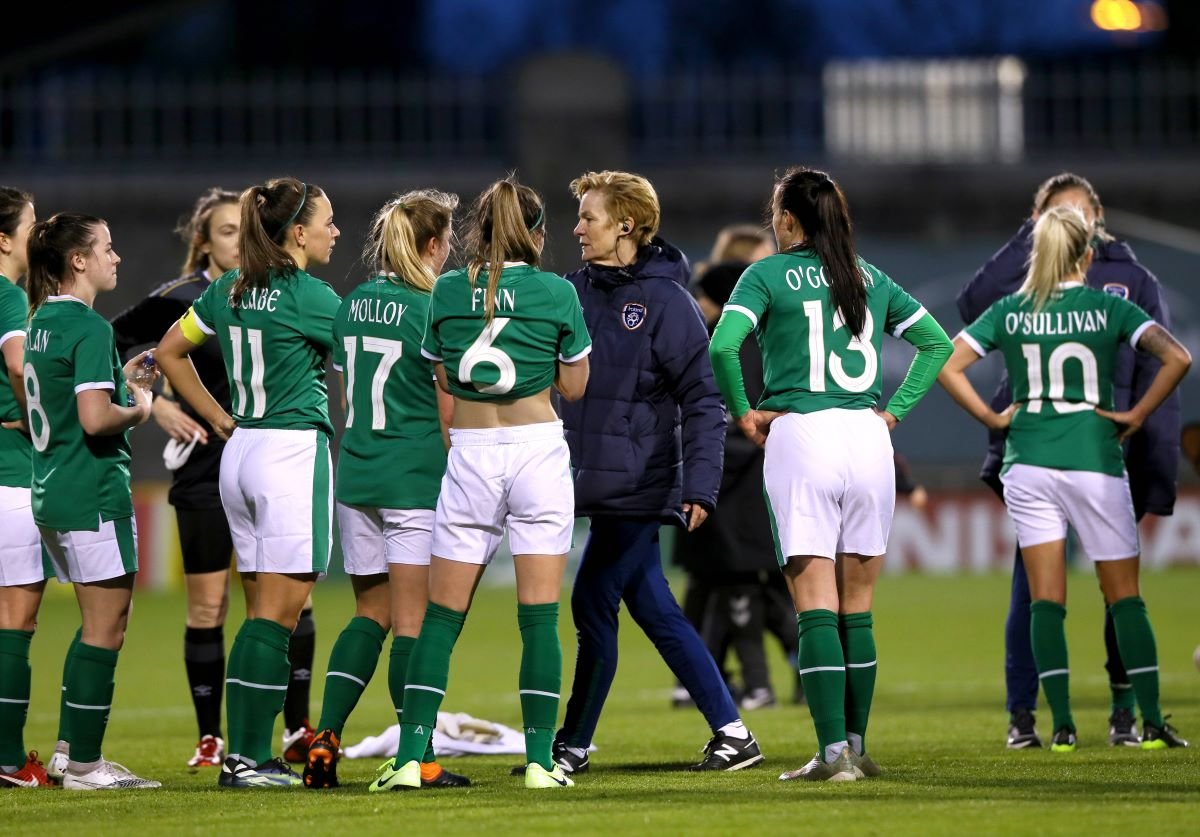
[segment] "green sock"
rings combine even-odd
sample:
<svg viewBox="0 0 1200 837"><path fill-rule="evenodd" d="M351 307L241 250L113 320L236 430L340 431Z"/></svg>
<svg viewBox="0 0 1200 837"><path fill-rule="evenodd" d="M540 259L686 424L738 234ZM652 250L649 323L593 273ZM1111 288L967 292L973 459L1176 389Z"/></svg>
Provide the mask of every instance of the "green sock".
<svg viewBox="0 0 1200 837"><path fill-rule="evenodd" d="M527 761L538 764L546 770L554 769L551 751L557 720L562 676L562 654L558 631L559 604L555 602L535 605L518 604L518 619L522 640L522 655L519 682L519 692L525 736Z"/></svg>
<svg viewBox="0 0 1200 837"><path fill-rule="evenodd" d="M266 619L248 619L242 626L230 654L227 669L226 689L229 736L228 753L256 764L270 760L275 719L282 710L290 677L291 666L287 655L291 631L279 623Z"/></svg>
<svg viewBox="0 0 1200 837"><path fill-rule="evenodd" d="M29 662L29 651L33 632L16 630L0 630L0 765L22 767L26 760L23 734L28 712L31 690L31 670Z"/></svg>
<svg viewBox="0 0 1200 837"><path fill-rule="evenodd" d="M1124 709L1133 712L1136 708L1136 698L1131 684L1127 679L1123 682L1113 682L1110 669L1110 676L1111 712ZM1111 659L1111 650L1117 643L1115 628L1110 609L1106 604L1105 632L1104 633L1105 645ZM1106 670L1108 667L1108 662L1106 662Z"/></svg>
<svg viewBox="0 0 1200 837"><path fill-rule="evenodd" d="M57 736L57 740L70 742L70 735L68 723L70 715L67 711L66 702L69 667L74 656L74 650L81 640L82 629L80 626L68 647L64 661L62 684L60 699L60 718Z"/></svg>
<svg viewBox="0 0 1200 837"><path fill-rule="evenodd" d="M393 636L389 665L389 690L399 724L403 719L403 710L404 692L407 681L407 671L411 653L416 641L416 637L398 636ZM437 760L430 737L421 763L431 763Z"/></svg>
<svg viewBox="0 0 1200 837"><path fill-rule="evenodd" d="M839 630L846 666L846 692L845 705L847 739L858 755L866 753L865 737L877 674L876 647L873 635L873 618L870 612L843 615L839 617Z"/></svg>
<svg viewBox="0 0 1200 837"><path fill-rule="evenodd" d="M1047 702L1052 710L1054 731L1067 727L1074 731L1075 727L1070 708L1068 655L1064 623L1067 609L1062 605L1048 600L1038 600L1031 603L1031 644L1039 677Z"/></svg>
<svg viewBox="0 0 1200 837"><path fill-rule="evenodd" d="M429 602L419 636L411 652L405 686L400 742L395 762L397 769L410 761L420 761L425 754L447 684L450 661L454 646L465 622L466 614Z"/></svg>
<svg viewBox="0 0 1200 837"><path fill-rule="evenodd" d="M1144 600L1137 596L1122 599L1112 604L1111 608L1121 657L1135 694L1144 721L1155 726L1163 726L1163 720L1159 699L1159 675L1155 636L1147 612Z"/></svg>
<svg viewBox="0 0 1200 837"><path fill-rule="evenodd" d="M844 655L839 635L837 614L829 610L815 609L798 614L799 636L798 666L817 736L820 756L828 761L831 746L848 740L845 709L847 680Z"/></svg>
<svg viewBox="0 0 1200 837"><path fill-rule="evenodd" d="M337 639L330 655L318 730L331 729L340 738L348 718L374 673L388 631L370 618L356 616L350 620Z"/></svg>
<svg viewBox="0 0 1200 837"><path fill-rule="evenodd" d="M118 651L91 646L80 641L74 647L70 664L66 706L69 719L67 726L70 731L70 761L84 764L95 762L101 758L103 739L110 712L115 685L115 670L118 657Z"/></svg>

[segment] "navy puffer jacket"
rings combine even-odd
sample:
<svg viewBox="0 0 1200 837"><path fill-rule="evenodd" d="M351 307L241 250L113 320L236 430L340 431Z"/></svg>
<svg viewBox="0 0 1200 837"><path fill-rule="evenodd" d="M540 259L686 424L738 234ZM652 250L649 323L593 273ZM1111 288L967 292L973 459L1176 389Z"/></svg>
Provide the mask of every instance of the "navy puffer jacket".
<svg viewBox="0 0 1200 837"><path fill-rule="evenodd" d="M1181 425L1181 406L1177 390L1149 417L1143 426L1125 445L1125 460L1133 503L1138 519L1144 514L1171 515L1175 504ZM1121 296L1138 305L1165 328L1170 329L1169 313L1158 281L1155 276L1138 262L1128 244L1116 240L1098 243L1086 280L1088 286ZM997 300L1017 291L1024 281L1031 249L1033 222L1028 220L1013 238L984 265L958 296L958 305L963 321L970 324ZM1122 344L1114 370L1113 393L1115 411L1126 411L1144 395L1161 364L1155 357ZM988 453L980 477L997 489L1004 444L1004 433L990 433ZM1011 390L1005 374L990 404L998 412L1012 403Z"/></svg>
<svg viewBox="0 0 1200 837"><path fill-rule="evenodd" d="M589 266L565 276L577 289L593 345L587 389L582 400L560 405L575 474L576 511L579 516L611 515L683 523L682 502L697 502L711 509L715 506L722 477L726 417L708 357L709 336L699 307L686 289L691 273L684 253L657 237L639 252L638 262L624 268Z"/></svg>

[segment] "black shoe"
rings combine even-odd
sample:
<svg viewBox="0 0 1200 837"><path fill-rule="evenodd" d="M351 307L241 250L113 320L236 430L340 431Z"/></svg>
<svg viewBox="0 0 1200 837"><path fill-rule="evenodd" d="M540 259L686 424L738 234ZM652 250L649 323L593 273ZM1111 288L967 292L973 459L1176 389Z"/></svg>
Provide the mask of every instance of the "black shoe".
<svg viewBox="0 0 1200 837"><path fill-rule="evenodd" d="M320 789L335 788L339 786L337 775L337 763L340 757L340 741L332 729L324 729L310 743L307 754L307 761L302 774L305 787L312 789Z"/></svg>
<svg viewBox="0 0 1200 837"><path fill-rule="evenodd" d="M762 762L763 757L754 737L750 735L743 739L736 738L718 731L702 749L706 756L701 762L691 767L692 771L706 771L710 770L731 771L752 767Z"/></svg>
<svg viewBox="0 0 1200 837"><path fill-rule="evenodd" d="M552 759L562 770L566 775L577 775L587 772L590 765L588 753L585 749L581 757L570 750L562 739L557 736L552 745ZM525 775L526 765L511 768L510 775L521 776Z"/></svg>
<svg viewBox="0 0 1200 837"><path fill-rule="evenodd" d="M466 787L471 786L471 782L468 777L448 771L443 767L435 778L427 780L422 775L421 784L421 789L451 788Z"/></svg>
<svg viewBox="0 0 1200 837"><path fill-rule="evenodd" d="M1141 740L1136 729L1136 719L1132 710L1127 708L1116 708L1110 716L1109 742L1111 746L1122 746L1139 747Z"/></svg>
<svg viewBox="0 0 1200 837"><path fill-rule="evenodd" d="M1012 712L1008 730L1007 747L1014 750L1034 747L1039 748L1043 745L1036 731L1034 713L1027 709L1017 709Z"/></svg>
<svg viewBox="0 0 1200 837"><path fill-rule="evenodd" d="M1185 748L1190 746L1188 741L1180 737L1177 730L1166 722L1167 715L1162 726L1158 727L1148 723L1144 723L1141 747L1147 749Z"/></svg>

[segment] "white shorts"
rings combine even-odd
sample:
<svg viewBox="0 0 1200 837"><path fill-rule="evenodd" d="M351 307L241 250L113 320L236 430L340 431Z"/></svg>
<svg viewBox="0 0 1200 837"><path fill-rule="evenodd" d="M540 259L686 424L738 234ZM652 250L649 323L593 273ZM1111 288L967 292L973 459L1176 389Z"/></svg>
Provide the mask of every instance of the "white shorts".
<svg viewBox="0 0 1200 837"><path fill-rule="evenodd" d="M428 566L431 558L432 534L435 511L428 509L392 509L350 505L338 502L336 507L345 572L351 575L370 575L387 573L389 563Z"/></svg>
<svg viewBox="0 0 1200 837"><path fill-rule="evenodd" d="M235 548L237 569L242 573L263 572L285 574L325 573L328 567L332 543L333 485L328 436L317 430L237 428L226 445L220 463L220 493Z"/></svg>
<svg viewBox="0 0 1200 837"><path fill-rule="evenodd" d="M31 488L0 486L0 587L35 584L55 575L48 553L44 550L39 529L34 521L31 504Z"/></svg>
<svg viewBox="0 0 1200 837"><path fill-rule="evenodd" d="M1089 471L1070 471L1015 463L1002 477L1006 507L1015 527L1019 547L1026 547L1066 539L1068 524L1074 529L1085 553L1093 561L1121 560L1137 556L1140 552L1136 519L1127 476L1120 477Z"/></svg>
<svg viewBox="0 0 1200 837"><path fill-rule="evenodd" d="M486 564L492 560L507 527L510 551L515 555L533 554L562 555L570 551L574 519L574 492L569 453L560 421L514 427L481 429L450 429L451 442L446 473L443 478L435 517L432 554L463 563Z"/></svg>
<svg viewBox="0 0 1200 837"><path fill-rule="evenodd" d="M56 530L39 526L41 536L51 560L55 574L60 582L91 583L120 577L138 571L136 519L131 517L108 521L99 521L99 531L75 530Z"/></svg>
<svg viewBox="0 0 1200 837"><path fill-rule="evenodd" d="M783 415L772 422L765 447L764 482L781 567L791 556L818 556L834 559L839 552L875 556L885 553L895 506L895 467L891 439L885 421L871 409L828 409L812 413Z"/></svg>

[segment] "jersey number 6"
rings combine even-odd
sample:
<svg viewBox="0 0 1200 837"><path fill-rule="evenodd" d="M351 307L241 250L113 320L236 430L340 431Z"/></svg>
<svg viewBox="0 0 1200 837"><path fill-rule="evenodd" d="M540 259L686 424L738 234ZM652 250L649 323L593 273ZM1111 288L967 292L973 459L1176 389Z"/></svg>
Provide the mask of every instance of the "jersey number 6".
<svg viewBox="0 0 1200 837"><path fill-rule="evenodd" d="M495 395L502 395L510 391L516 383L517 377L515 365L511 357L493 344L511 318L497 317L487 324L479 336L463 355L458 370L459 382L469 383L480 392ZM495 366L499 371L499 378L495 383L482 386L471 379L471 373L479 363L485 363Z"/></svg>

